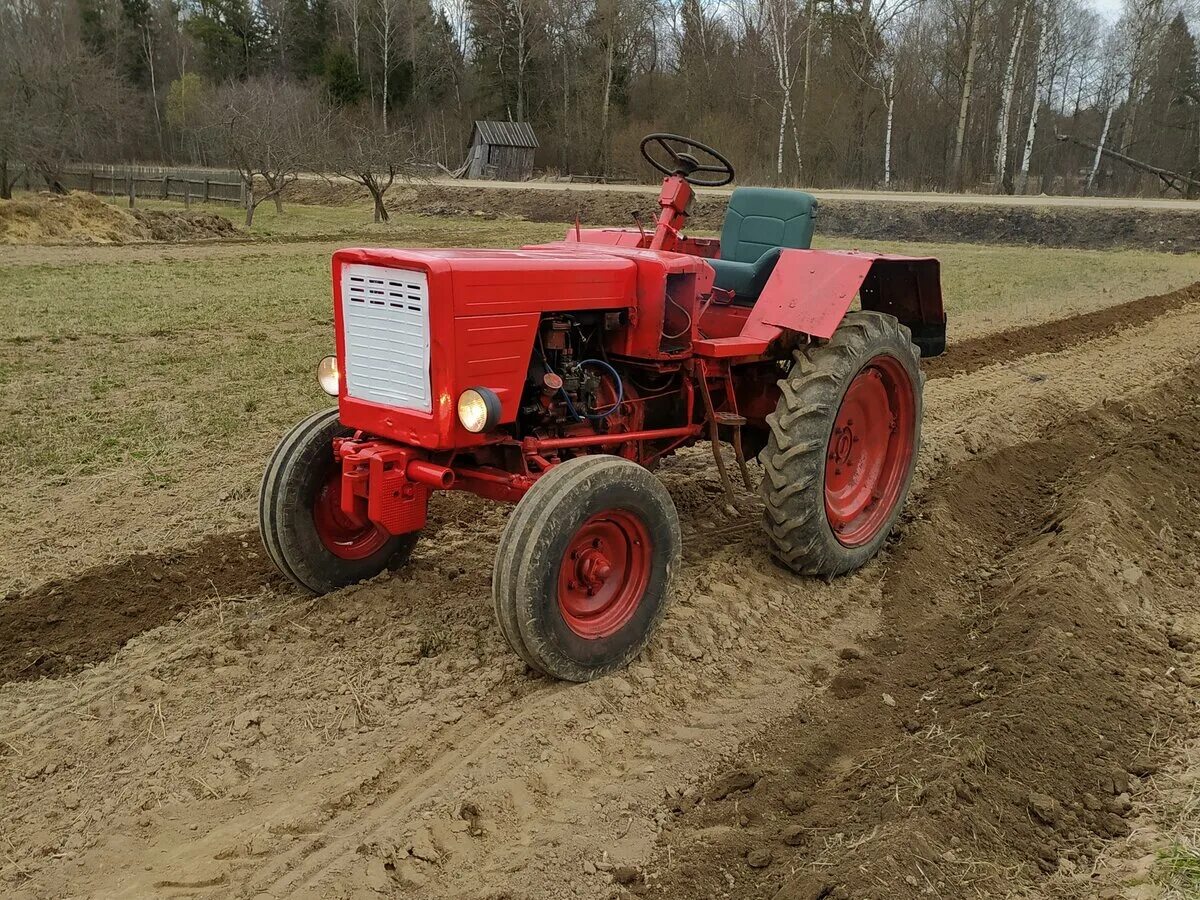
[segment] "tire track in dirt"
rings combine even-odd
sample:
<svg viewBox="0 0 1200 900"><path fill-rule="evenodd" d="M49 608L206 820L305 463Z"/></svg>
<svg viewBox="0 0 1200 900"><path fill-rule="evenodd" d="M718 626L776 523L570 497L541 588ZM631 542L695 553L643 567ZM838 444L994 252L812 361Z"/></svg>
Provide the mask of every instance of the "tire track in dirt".
<svg viewBox="0 0 1200 900"><path fill-rule="evenodd" d="M1193 529L1200 516L1200 363L1196 359L1167 383L1131 401L1088 410L1042 439L959 464L939 479L896 552L884 583L884 617L879 636L844 656L824 698L767 730L732 761L732 768L676 803L677 821L663 833L650 875L660 897L774 897L784 900L861 897L988 896L1033 891L1052 872L1066 895L1096 896L1090 866L1111 839L1126 836L1140 784L1156 772L1164 736L1186 734L1200 706L1190 687L1196 634L1193 588L1200 570Z"/></svg>
<svg viewBox="0 0 1200 900"><path fill-rule="evenodd" d="M963 341L951 342L943 355L923 361L923 368L931 378L971 373L991 365L1041 353L1057 353L1101 337L1141 326L1162 315L1200 301L1200 281L1168 293L1146 297L1071 317L1003 331Z"/></svg>

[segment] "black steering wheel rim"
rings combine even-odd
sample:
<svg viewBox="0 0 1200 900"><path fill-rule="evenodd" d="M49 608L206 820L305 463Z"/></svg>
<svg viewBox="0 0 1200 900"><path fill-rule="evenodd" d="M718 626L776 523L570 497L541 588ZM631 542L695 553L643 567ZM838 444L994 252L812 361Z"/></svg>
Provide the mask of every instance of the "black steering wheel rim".
<svg viewBox="0 0 1200 900"><path fill-rule="evenodd" d="M700 187L719 187L731 183L735 176L734 167L719 151L703 143L684 136L668 133L651 133L641 140L640 152L652 167L665 175L680 175L690 184ZM646 148L653 143L661 147L675 166L669 166L656 160ZM698 150L715 160L717 165L703 164L686 150ZM712 179L696 178L696 172L715 174ZM676 149L672 143L684 145L684 149Z"/></svg>

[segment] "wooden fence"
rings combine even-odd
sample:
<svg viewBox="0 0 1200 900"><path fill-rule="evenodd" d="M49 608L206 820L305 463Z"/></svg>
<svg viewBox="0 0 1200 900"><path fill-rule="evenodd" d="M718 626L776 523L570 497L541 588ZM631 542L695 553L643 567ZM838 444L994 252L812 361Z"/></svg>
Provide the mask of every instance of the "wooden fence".
<svg viewBox="0 0 1200 900"><path fill-rule="evenodd" d="M178 199L188 205L192 202L218 202L245 205L245 187L236 171L226 170L189 169L131 165L106 165L74 164L66 167L62 176L63 187L104 195L127 197L132 208L137 198Z"/></svg>

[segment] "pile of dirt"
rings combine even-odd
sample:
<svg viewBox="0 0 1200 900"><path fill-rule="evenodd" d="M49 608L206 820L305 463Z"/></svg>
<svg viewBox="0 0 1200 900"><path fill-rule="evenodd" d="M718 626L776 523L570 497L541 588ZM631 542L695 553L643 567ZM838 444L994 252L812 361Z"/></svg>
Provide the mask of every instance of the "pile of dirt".
<svg viewBox="0 0 1200 900"><path fill-rule="evenodd" d="M130 211L148 234L148 240L162 242L175 242L229 237L241 234L241 230L228 217L215 213L184 211L167 211L137 209Z"/></svg>
<svg viewBox="0 0 1200 900"><path fill-rule="evenodd" d="M155 241L169 242L231 236L239 233L239 229L228 219L218 214L186 211L170 212L138 209L128 210L107 202L90 193L74 191L63 196L45 192L13 200L0 200L0 244L122 244Z"/></svg>
<svg viewBox="0 0 1200 900"><path fill-rule="evenodd" d="M57 195L44 192L30 197L0 202L0 243L13 244L76 243L117 244L151 239L148 230L134 216L90 193L74 192L64 195Z"/></svg>
<svg viewBox="0 0 1200 900"><path fill-rule="evenodd" d="M1090 249L1131 248L1175 252L1200 251L1200 211L1125 209L1077 206L1052 207L920 203L831 199L821 200L817 223L820 235L884 241L891 240L1029 245ZM627 191L522 189L517 187L477 187L431 184L416 188L416 208L428 215L516 216L535 222L580 222L593 226L632 226L635 211L644 223L653 223L657 210L657 194ZM719 231L728 199L724 194L700 194L695 201L690 222L694 230Z"/></svg>
<svg viewBox="0 0 1200 900"><path fill-rule="evenodd" d="M658 895L758 897L797 900L1003 895L1040 885L1052 872L1065 893L1095 897L1091 866L1110 840L1130 834L1127 818L1146 780L1159 771L1161 734L1187 732L1197 711L1193 593L1200 573L1195 526L1200 519L1200 367L1193 366L1164 388L1133 403L1095 409L1049 438L956 467L914 516L884 578L885 618L877 639L842 648L837 670L827 673L827 700L768 729L717 778L680 798L650 873Z"/></svg>

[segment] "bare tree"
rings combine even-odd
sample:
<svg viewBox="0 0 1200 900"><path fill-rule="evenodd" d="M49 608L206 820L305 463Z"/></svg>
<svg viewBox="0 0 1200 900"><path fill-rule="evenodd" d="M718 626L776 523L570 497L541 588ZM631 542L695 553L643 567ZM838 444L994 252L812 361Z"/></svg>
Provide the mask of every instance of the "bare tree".
<svg viewBox="0 0 1200 900"><path fill-rule="evenodd" d="M313 89L271 77L257 77L225 85L217 91L212 108L208 112L205 133L216 154L238 169L246 191L246 227L251 226L257 205L269 198L274 200L277 211L282 212L282 193L287 185L295 181L301 168L311 159L315 150L314 143L330 113ZM265 182L267 189L260 194L255 191L257 178Z"/></svg>
<svg viewBox="0 0 1200 900"><path fill-rule="evenodd" d="M8 60L2 116L8 119L0 151L22 161L42 178L51 191L66 193L61 181L62 172L69 161L100 153L119 144L130 110L123 84L110 66L98 57L81 48L69 53L55 53L32 47Z"/></svg>
<svg viewBox="0 0 1200 900"><path fill-rule="evenodd" d="M343 111L330 120L322 155L325 170L363 185L371 194L374 207L374 223L387 222L389 218L385 203L385 195L397 179L408 181L416 177L419 154L413 134L408 129L396 129L384 133L368 113Z"/></svg>

